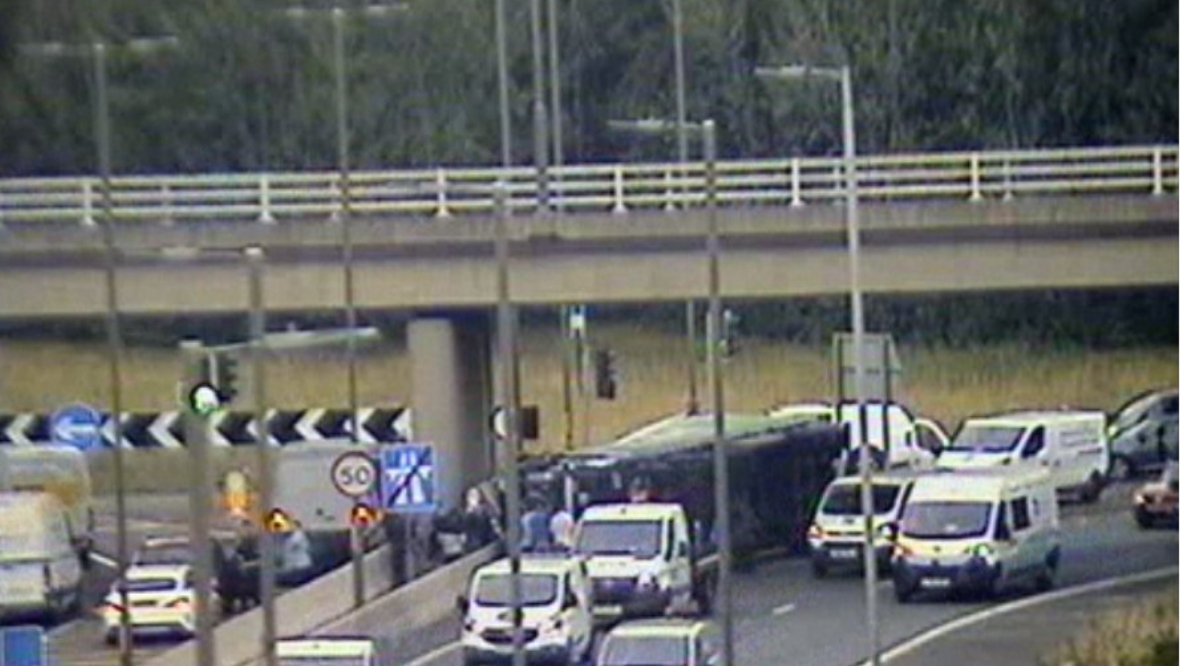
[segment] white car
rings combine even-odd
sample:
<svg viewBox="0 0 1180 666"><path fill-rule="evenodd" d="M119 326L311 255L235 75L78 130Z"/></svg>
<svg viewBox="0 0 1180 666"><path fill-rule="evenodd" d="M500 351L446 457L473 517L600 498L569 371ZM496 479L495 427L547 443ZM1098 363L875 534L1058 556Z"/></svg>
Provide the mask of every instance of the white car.
<svg viewBox="0 0 1180 666"><path fill-rule="evenodd" d="M194 636L196 626L195 595L191 566L161 564L133 566L127 570L126 584L130 632L145 631L168 633L188 637ZM116 581L106 597L101 608L105 641L112 645L118 642L122 606ZM210 608L218 608L215 596L210 602Z"/></svg>

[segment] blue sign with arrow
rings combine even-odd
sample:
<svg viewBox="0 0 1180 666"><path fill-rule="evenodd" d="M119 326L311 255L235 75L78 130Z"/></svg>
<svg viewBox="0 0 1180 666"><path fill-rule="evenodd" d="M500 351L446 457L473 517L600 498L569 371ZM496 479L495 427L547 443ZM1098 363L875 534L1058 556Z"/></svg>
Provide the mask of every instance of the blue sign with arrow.
<svg viewBox="0 0 1180 666"><path fill-rule="evenodd" d="M380 483L381 505L385 510L395 512L431 512L437 508L435 471L432 448L425 444L406 444L386 447L381 449L379 458L380 464Z"/></svg>
<svg viewBox="0 0 1180 666"><path fill-rule="evenodd" d="M52 414L50 421L50 437L54 443L68 445L84 451L101 447L103 443L103 414L86 404L75 404L63 407Z"/></svg>

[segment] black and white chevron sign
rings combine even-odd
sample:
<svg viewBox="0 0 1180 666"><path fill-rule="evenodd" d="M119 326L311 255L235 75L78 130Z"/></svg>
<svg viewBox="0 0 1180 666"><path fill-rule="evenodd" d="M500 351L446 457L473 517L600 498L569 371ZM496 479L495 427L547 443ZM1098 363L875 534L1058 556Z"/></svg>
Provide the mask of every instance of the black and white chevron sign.
<svg viewBox="0 0 1180 666"><path fill-rule="evenodd" d="M268 441L273 445L282 445L294 442L350 437L351 424L348 410L315 408L300 410L270 410L267 415ZM124 413L120 420L123 448L179 448L185 445L182 414L178 411L142 413ZM410 410L403 408L359 408L357 414L360 429L359 440L370 443L399 443L411 440ZM32 445L50 441L49 425L50 415L31 413L0 414L0 445ZM211 443L215 446L254 445L258 433L253 413L225 411L211 415ZM109 448L114 442L114 422L108 418L103 428L104 442Z"/></svg>

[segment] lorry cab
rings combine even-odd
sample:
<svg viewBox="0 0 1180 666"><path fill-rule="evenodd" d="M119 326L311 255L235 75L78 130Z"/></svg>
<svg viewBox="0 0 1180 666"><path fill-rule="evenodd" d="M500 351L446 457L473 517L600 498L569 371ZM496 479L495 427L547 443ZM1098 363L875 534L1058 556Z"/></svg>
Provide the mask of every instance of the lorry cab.
<svg viewBox="0 0 1180 666"><path fill-rule="evenodd" d="M833 480L825 490L816 508L812 522L808 530L808 538L813 574L817 577L823 577L834 567L858 568L863 566L863 550L867 543L864 526L861 479L856 476L844 476ZM887 568L892 554L893 543L887 538L890 527L896 523L915 480L922 474L917 471L893 470L889 472L874 474L871 481L873 506L872 527L874 531L874 547L879 568Z"/></svg>
<svg viewBox="0 0 1180 666"><path fill-rule="evenodd" d="M897 600L904 603L920 591L969 590L991 595L1011 585L1032 582L1039 591L1052 587L1060 558L1060 538L1056 497L1053 482L1045 471L1014 468L935 473L916 479L894 534L893 583Z"/></svg>
<svg viewBox="0 0 1180 666"><path fill-rule="evenodd" d="M531 553L521 557L519 571L524 649L529 660L551 661L557 663L580 663L589 658L593 637L592 591L585 563L581 558L558 554ZM511 603L512 579L509 559L505 558L480 567L472 576L467 597L459 597L459 605L464 614L461 642L463 647L464 663L468 665L511 658L513 648Z"/></svg>
<svg viewBox="0 0 1180 666"><path fill-rule="evenodd" d="M719 629L714 623L706 620L683 618L660 618L625 622L612 629L603 641L595 666L630 666L652 664L664 666L721 666L721 637Z"/></svg>
<svg viewBox="0 0 1180 666"><path fill-rule="evenodd" d="M1058 492L1077 492L1083 501L1092 502L1097 500L1105 484L1105 476L1109 465L1110 453L1105 428L1105 415L1098 411L1044 411L1040 412L1020 412L966 420L938 461L938 467L957 470L993 467L1038 468L1047 471Z"/></svg>
<svg viewBox="0 0 1180 666"><path fill-rule="evenodd" d="M55 495L45 492L0 493L0 616L11 614L42 614L57 618L77 608L81 602L82 570L75 548L67 510Z"/></svg>
<svg viewBox="0 0 1180 666"><path fill-rule="evenodd" d="M275 650L278 666L377 666L379 654L376 641L367 637L320 636L316 637L279 639L275 643Z"/></svg>
<svg viewBox="0 0 1180 666"><path fill-rule="evenodd" d="M584 511L575 530L575 552L586 558L594 594L594 617L607 621L623 617L660 615L689 603L694 598L694 571L688 522L682 505L671 503L594 504Z"/></svg>

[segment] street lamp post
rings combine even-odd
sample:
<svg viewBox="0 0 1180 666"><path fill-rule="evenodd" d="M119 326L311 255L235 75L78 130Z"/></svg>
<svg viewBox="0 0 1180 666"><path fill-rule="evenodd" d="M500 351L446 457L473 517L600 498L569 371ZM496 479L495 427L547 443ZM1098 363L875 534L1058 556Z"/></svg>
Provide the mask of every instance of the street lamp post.
<svg viewBox="0 0 1180 666"><path fill-rule="evenodd" d="M121 365L125 349L118 313L118 297L116 277L117 261L113 227L112 170L107 63L108 45L99 39L89 44L70 44L51 42L23 45L20 50L31 55L50 58L69 57L91 58L96 89L93 106L96 150L102 195L99 227L102 239L105 301L104 325L107 339L109 386L116 502L116 586L120 601L119 664L129 666L133 663L133 645L130 639L130 622L125 577L129 556L125 488L125 466L122 448L122 412ZM151 52L161 48L175 47L179 42L178 37L166 35L135 38L119 45L120 49L140 54Z"/></svg>
<svg viewBox="0 0 1180 666"><path fill-rule="evenodd" d="M803 66L757 67L754 74L765 78L783 80L796 80L814 77L836 82L840 85L842 101L843 155L849 263L849 279L854 355L854 387L858 413L863 414L863 406L866 399L864 347L864 322L863 301L860 280L860 246L853 96L850 67L846 65L839 67L813 67ZM866 546L864 550L866 613L871 662L875 666L880 665L876 582L877 574L873 525L872 462L863 426L860 430L859 457L862 508Z"/></svg>
<svg viewBox="0 0 1180 666"><path fill-rule="evenodd" d="M308 10L301 7L290 8L286 12L289 17L299 20L304 18L310 13L328 11L332 22L333 55L335 95L337 159L339 187L339 217L343 267L343 289L345 328L354 332L358 325L355 298L354 248L351 229L352 205L348 111L346 32L349 9L337 4L325 10ZM356 337L350 334L346 340L347 394L349 414L349 439L354 444L358 444L360 435L359 426L358 381L356 359ZM354 607L360 607L364 601L363 539L357 526L350 525L350 544ZM367 16L378 17L408 9L405 4L377 4L360 6L354 9Z"/></svg>
<svg viewBox="0 0 1180 666"><path fill-rule="evenodd" d="M685 165L688 160L688 143L686 122L686 94L683 28L682 0L673 0L672 23L673 27L674 64L676 88L676 114L678 159L681 169L681 179L685 179ZM688 350L687 361L687 389L686 412L693 414L699 410L696 364L696 312L695 301L691 298L685 301L685 321Z"/></svg>
<svg viewBox="0 0 1180 666"><path fill-rule="evenodd" d="M533 65L533 107L534 129L534 158L537 177L537 193L536 204L538 213L547 212L549 195L548 184L548 146L547 129L548 125L544 85L544 60L542 34L541 0L530 0L530 18L532 37Z"/></svg>
<svg viewBox="0 0 1180 666"><path fill-rule="evenodd" d="M721 247L717 216L716 137L715 122L711 119L695 123L648 118L639 120L612 120L607 123L611 129L648 134L665 134L672 131L691 131L700 133L705 164L707 227L706 231L708 320L706 330L708 380L711 388L714 435L713 459L714 471L715 530L719 555L719 569L717 594L722 636L722 663L735 666L733 634L731 577L732 565L732 543L729 492L728 447L725 432L724 384L720 360L720 343L722 312L720 280L720 259Z"/></svg>

